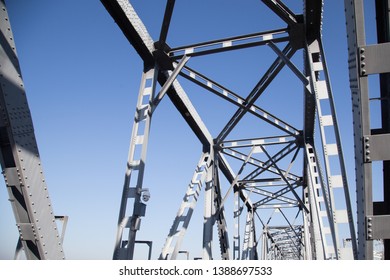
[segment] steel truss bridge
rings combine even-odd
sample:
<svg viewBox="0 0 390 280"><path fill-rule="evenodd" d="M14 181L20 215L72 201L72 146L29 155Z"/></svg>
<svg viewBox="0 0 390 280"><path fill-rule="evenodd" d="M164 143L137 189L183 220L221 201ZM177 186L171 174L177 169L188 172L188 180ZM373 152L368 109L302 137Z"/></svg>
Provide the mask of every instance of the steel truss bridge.
<svg viewBox="0 0 390 280"><path fill-rule="evenodd" d="M357 215L353 214L349 190L334 101L321 37L323 0L302 1L303 10L296 12L281 0L261 0L269 13L280 19L280 27L227 38L218 38L183 46L169 45L171 19L175 9L175 0L167 0L159 38L152 38L129 0L100 0L143 61L143 70L133 126L118 223L113 259L136 259L140 243L148 245L151 253L153 240L143 240L141 221L148 218L146 210L152 190L143 185L145 173L148 143L152 118L162 99L169 99L201 143L200 158L194 166L193 176L178 199L178 211L166 233L166 240L158 259L175 259L184 252L181 247L196 206L198 211L203 211L203 224L203 236L196 241L202 249L202 259L295 259L302 260L319 259L374 259L374 240L382 240L384 247L384 259L390 259L390 148L390 83L389 0L376 0L378 43L373 45L366 44L363 0L345 0L345 14L347 30L349 62L349 71L354 127L357 204ZM66 223L66 217L55 216L42 170L31 117L24 90L10 23L5 3L1 0L0 106L1 110L0 133L1 166L20 235L17 252L24 252L28 259L65 259L62 240L57 224L59 220ZM213 56L212 64L233 52L244 53L255 48L267 51L275 57L264 71L256 74L261 76L248 92L238 93L230 88L237 80L226 84L216 78L222 76L209 70L224 71L217 67L197 69L195 61ZM235 108L227 121L217 133L212 133L205 124L185 89L198 88ZM272 87L273 83L286 72L290 74L287 82L292 84L291 92L302 95L303 105L291 104L291 110L282 112L277 106L265 109L262 99L263 94L278 98ZM383 162L383 202L374 202L372 197L372 162ZM370 124L370 103L375 99L381 103L382 127L373 129ZM374 74L380 74L380 92L377 98L368 90L368 77ZM245 135L241 135L242 128L238 129L249 117L251 121ZM296 114L301 116L302 122L294 123Z"/></svg>

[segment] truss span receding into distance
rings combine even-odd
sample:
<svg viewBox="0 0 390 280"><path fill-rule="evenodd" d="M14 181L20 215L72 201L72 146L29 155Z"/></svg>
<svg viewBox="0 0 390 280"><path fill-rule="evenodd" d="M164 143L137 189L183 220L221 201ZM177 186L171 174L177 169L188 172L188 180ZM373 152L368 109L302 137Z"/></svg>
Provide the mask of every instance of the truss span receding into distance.
<svg viewBox="0 0 390 280"><path fill-rule="evenodd" d="M150 126L154 112L161 100L167 94L202 144L201 158L194 171L194 175L187 188L160 255L159 259L176 259L178 254L200 194L203 191L204 215L202 245L203 251L202 259L344 259L353 258L356 253L356 243L344 163L330 84L321 42L322 1L309 1L298 15L280 1L263 1L269 13L274 13L280 20L280 25L275 29L269 29L237 36L212 40L180 46L172 46L169 42L169 29L176 1L167 1L159 39L153 39L129 1L101 1L145 63L133 127L128 164L118 224L118 231L114 259L133 259L142 219L146 219L147 200L142 197L150 191L142 187L143 183ZM212 66L198 69L195 62L202 57L217 55L222 60L232 52L240 51L242 55L251 48L266 49L272 53L274 58L259 76L258 80L248 92L237 93L230 89L233 84L215 80L212 76L222 77L220 73L203 74L212 69L224 73L223 67L218 67L218 61L212 60ZM235 108L230 114L230 118L215 132L208 129L207 120L202 118L185 87L189 81L210 94L219 97L221 103L228 102ZM262 96L276 94L272 84L287 71L290 79L295 79L297 87L288 93L297 96L296 101L303 101L304 107L290 104L293 109L288 112L281 112L277 105L267 110L262 101ZM251 129L243 133L240 124L251 118ZM214 250L214 230L218 233L219 253ZM294 62L297 55L304 57L304 65L298 66ZM228 213L228 205L232 200L235 208ZM304 122L295 122L297 113ZM318 141L314 135L318 121ZM351 246L345 246L345 240L352 240ZM218 12L223 13L222 7Z"/></svg>
<svg viewBox="0 0 390 280"><path fill-rule="evenodd" d="M153 38L129 0L100 0L143 61L143 68L132 132L124 182L113 259L139 259L139 251L148 246L148 258L177 259L179 254L190 254L181 246L188 235L189 225L202 229L202 235L192 239L201 249L201 259L220 259L233 260L260 259L269 260L276 259L309 260L370 258L369 253L364 252L374 238L387 239L390 231L379 224L388 222L386 209L372 211L372 202L365 202L362 213L358 211L358 235L363 237L358 242L332 90L321 38L323 1L319 0L303 1L302 5L292 7L280 0L261 0L257 5L270 17L258 18L265 23L261 29L217 39L205 29L204 40L192 42L191 34L184 33L188 43L177 44L173 26L181 23L173 19L176 5L185 5L172 0L167 0L158 38ZM33 133L31 120L23 88L16 85L22 83L5 6L2 0L2 15L1 108L5 117L0 121L1 162L20 234L20 242L28 258L43 259L65 258L42 172L40 178L28 172L39 172L39 156ZM144 185L145 176L162 176L147 173L147 159L156 155L148 154L149 135L154 132L150 125L163 99L169 99L200 142L199 158L188 184L183 186L182 193L169 194L169 201L153 196L153 188ZM148 219L148 203L178 203L177 215L167 219L166 233L156 229L156 235L165 234L162 249L156 254L152 254L153 240L144 240L141 221ZM356 153L362 153L360 144L362 137L379 148L373 150L377 160L387 161L388 153L381 154L379 150L386 147L382 140L389 136L369 135L356 129L355 141ZM349 13L361 13L361 1L346 2L347 24L349 34L359 34L359 17L348 17ZM369 73L350 68L351 87L356 74L360 80L370 73L386 73L390 69L360 63ZM386 55L389 49L386 43L372 49L358 45L362 54L367 50L368 61L372 61L377 47ZM351 35L348 40L352 65L357 58L355 37ZM203 222L193 225L194 211L202 211ZM230 69L226 66L235 54L234 68ZM368 186L364 185L358 195L364 196ZM364 172L366 185L371 176ZM369 164L372 160L365 157L364 164ZM221 6L215 13L225 13ZM230 72L241 71L239 76ZM352 90L355 95L361 92Z"/></svg>

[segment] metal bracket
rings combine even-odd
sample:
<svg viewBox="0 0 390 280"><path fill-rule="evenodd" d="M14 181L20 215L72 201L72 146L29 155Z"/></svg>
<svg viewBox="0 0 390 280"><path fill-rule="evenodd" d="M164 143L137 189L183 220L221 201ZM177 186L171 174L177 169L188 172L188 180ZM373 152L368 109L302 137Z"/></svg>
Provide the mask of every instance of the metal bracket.
<svg viewBox="0 0 390 280"><path fill-rule="evenodd" d="M377 135L370 135L364 136L363 150L364 154L364 161L367 163L372 161L389 160L390 160L390 134L379 134Z"/></svg>
<svg viewBox="0 0 390 280"><path fill-rule="evenodd" d="M20 239L23 241L32 241L39 240L38 236L37 238L37 233L34 224L30 223L18 223L17 225L20 235Z"/></svg>
<svg viewBox="0 0 390 280"><path fill-rule="evenodd" d="M136 204L135 203L134 210L134 215L140 217L144 217L146 213L146 204L140 202ZM139 228L138 226L137 228Z"/></svg>
<svg viewBox="0 0 390 280"><path fill-rule="evenodd" d="M376 215L374 216L367 216L366 219L366 240L383 239L390 239L390 215Z"/></svg>
<svg viewBox="0 0 390 280"><path fill-rule="evenodd" d="M375 74L386 73L390 72L390 43L379 44L373 45L363 46L358 49L359 59L359 68L361 76L366 76L371 74Z"/></svg>

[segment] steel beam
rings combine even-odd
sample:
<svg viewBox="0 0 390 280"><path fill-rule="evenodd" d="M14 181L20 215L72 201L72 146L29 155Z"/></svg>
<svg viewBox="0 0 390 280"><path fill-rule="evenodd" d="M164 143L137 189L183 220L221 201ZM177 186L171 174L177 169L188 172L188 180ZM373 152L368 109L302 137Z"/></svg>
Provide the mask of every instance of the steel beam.
<svg viewBox="0 0 390 280"><path fill-rule="evenodd" d="M376 0L376 12L378 45L366 45L365 22L365 8L363 0L356 0L352 1L345 1L345 12L347 27L349 58L349 73L351 93L352 93L354 130L356 177L357 190L358 248L358 259L374 259L374 237L384 239L384 259L390 259L390 246L389 237L390 228L382 227L383 223L387 223L390 212L390 181L388 176L390 169L388 135L390 131L390 109L388 100L390 85L388 61L390 36L389 19L389 0ZM373 173L372 165L373 161L383 162L383 202L373 202L373 176L379 176ZM370 102L381 102L381 117L382 127L374 130L371 126ZM368 76L380 73L380 97L371 99L368 84Z"/></svg>
<svg viewBox="0 0 390 280"><path fill-rule="evenodd" d="M200 193L201 193L202 187L205 183L207 173L211 163L212 159L209 153L202 153L202 155L195 170L191 181L184 196L181 204L168 235L166 241L159 258L163 260L169 259L174 260L176 259L180 249L181 244L183 240L190 223L193 213L197 204Z"/></svg>
<svg viewBox="0 0 390 280"><path fill-rule="evenodd" d="M335 255L337 259L349 259L357 257L357 250L354 221L352 213L352 209L344 159L343 154L336 112L331 85L322 44L321 33L315 38L312 33L307 40L305 61L306 73L309 77L311 97L307 89L305 95L307 99L306 104L314 105L313 97L315 101L315 110L309 109L305 118L305 124L314 125L314 119L313 113L317 114L323 154L324 172L325 183L329 197L329 201L333 210L331 223L335 225L335 237L334 241L336 245ZM340 228L344 227L345 224L349 228L345 233L345 238L352 239L352 248L347 248L343 247L342 238L338 233ZM307 133L314 133L314 127L308 127L305 131L305 141L312 142L314 136ZM336 198L335 196L337 188L341 188L342 192L337 199L343 201L336 210Z"/></svg>
<svg viewBox="0 0 390 280"><path fill-rule="evenodd" d="M0 109L2 117L0 121L0 160L10 200L13 210L22 246L26 255L27 259L65 259L61 239L58 231L54 213L44 176L34 131L32 119L27 100L10 22L4 0L0 0Z"/></svg>
<svg viewBox="0 0 390 280"><path fill-rule="evenodd" d="M143 73L138 98L136 112L134 119L124 182L120 207L117 229L117 236L116 238L113 259L134 259L134 250L136 242L136 236L141 224L141 218L145 216L146 210L146 203L148 199L142 199L143 194L149 191L143 188L143 184L146 161L148 144L152 117L152 106L155 94L158 71L157 66L150 68L146 68ZM133 206L133 211L131 216L127 215L127 208ZM127 228L128 230L128 236L124 236ZM132 201L133 205L129 205Z"/></svg>
<svg viewBox="0 0 390 280"><path fill-rule="evenodd" d="M297 19L296 16L282 1L278 0L263 0L261 1L265 4L276 14L289 25L293 25L297 23Z"/></svg>
<svg viewBox="0 0 390 280"><path fill-rule="evenodd" d="M387 46L390 41L390 0L377 0L376 3L377 25L377 31L378 43L382 45L386 44ZM381 109L382 129L382 133L390 133L390 102L388 101L390 98L390 78L389 69L386 73L380 74L380 87L381 91L380 95L381 99ZM383 202L378 203L383 205L381 211L376 211L374 202L374 214L379 215L390 214L390 175L390 160L383 160L383 198L384 196ZM389 260L390 258L390 238L384 239L384 259ZM389 63L380 62L379 65L389 65ZM387 149L386 148L382 150L389 150Z"/></svg>
<svg viewBox="0 0 390 280"><path fill-rule="evenodd" d="M159 41L158 42L160 46L161 46L165 45L168 33L168 31L175 4L175 0L167 0L166 8L165 11L162 25L160 33Z"/></svg>
<svg viewBox="0 0 390 280"><path fill-rule="evenodd" d="M268 44L269 42L273 42L277 43L289 41L289 34L287 33L288 29L276 29L278 30L273 30L245 35L214 40L195 44L183 46L172 48L169 52L169 56L174 59L180 58L185 55L190 56L197 56L213 54L229 51L260 46Z"/></svg>
<svg viewBox="0 0 390 280"><path fill-rule="evenodd" d="M153 54L156 50L153 39L152 39L138 15L128 0L101 0L101 1L118 25L121 30L143 60L146 65L155 65L155 59ZM167 93L170 99L194 132L204 146L209 146L213 141L211 135L204 124L194 107L185 93L179 82L176 79L172 86L168 89ZM159 72L158 81L161 85L164 85L170 75L167 71L161 71Z"/></svg>
<svg viewBox="0 0 390 280"><path fill-rule="evenodd" d="M214 204L215 194L214 190L216 181L213 177L215 167L214 160L215 160L214 155L214 151L210 151L210 156L212 159L206 175L204 198L203 233L203 251L202 260L213 260L213 252L212 248L213 242L213 228L216 210Z"/></svg>
<svg viewBox="0 0 390 280"><path fill-rule="evenodd" d="M217 144L224 140L242 118L250 109L255 102L261 95L276 76L282 69L285 65L283 58L278 57L263 76L258 83L245 100L245 108L239 108L220 133L217 138ZM288 44L283 50L283 54L288 58L292 57L296 50Z"/></svg>
<svg viewBox="0 0 390 280"><path fill-rule="evenodd" d="M220 97L241 108L241 109L245 109L245 105L244 98L223 86L191 68L185 66L180 74L182 76L209 91ZM275 127L291 135L295 135L298 137L300 133L299 130L294 127L290 124L267 111L261 108L254 103L248 112Z"/></svg>
<svg viewBox="0 0 390 280"><path fill-rule="evenodd" d="M220 249L220 255L222 260L230 260L231 256L230 255L230 251L229 236L226 218L225 209L224 205L226 197L230 194L230 190L228 190L224 197L223 197L220 179L219 176L219 155L218 152L215 156L214 164L213 177L215 182L214 191L214 202L215 212L214 217L217 229L219 241ZM234 187L235 183L232 183L231 186Z"/></svg>
<svg viewBox="0 0 390 280"><path fill-rule="evenodd" d="M352 221L343 215L349 212L350 206L346 197L347 210L334 210L333 191L332 187L346 186L345 176L336 118L333 106L327 70L321 44L322 0L306 1L303 16L294 14L281 0L262 0L271 10L289 26L284 28L215 40L178 47L168 48L166 41L171 17L173 12L174 1L168 0L158 43L153 41L128 0L101 0L143 60L146 66L157 66L158 70L157 80L162 86L162 90L151 104L157 105L166 93L187 122L203 145L204 151L210 151L210 161L205 180L206 184L204 196L203 259L213 259L213 229L217 224L222 258L229 260L230 256L224 205L230 193L234 192L236 203L234 211L235 225L240 226L239 216L246 211L247 219L245 239L241 241L239 229L234 232L233 258L257 258L256 228L253 217L258 217L262 223L259 212L268 209L281 212L287 226L272 226L272 231L267 231L267 236L270 240L270 248L263 248L264 252L274 258L309 259L315 258L311 249L315 250L309 239L300 235L313 233L314 221L317 221L317 244L325 244L326 236L320 232L329 230L319 222L325 216L333 216L336 224ZM246 98L242 97L227 88L186 65L188 58L259 46L268 45L276 53L277 57ZM284 66L288 66L302 83L305 90L304 128L299 130L255 104ZM239 107L214 140L210 134L176 78L179 75ZM286 133L286 136L270 136L248 139L226 140L232 131L247 113L255 115L258 121L265 122ZM302 176L290 173L304 143L314 143L315 117L318 113L326 171L324 180L317 181L322 171L316 157L313 162L306 161L303 165ZM281 208L299 208L305 218L304 226L295 227ZM292 62L292 58L298 49L305 49L305 58L304 73ZM160 258L165 259L171 253L171 257L179 252L180 243L169 243ZM334 174L328 163L330 156L337 156L340 162L342 174ZM326 143L323 128L332 127L335 132L336 143ZM228 159L241 161L241 168L235 174L223 154L232 156ZM230 185L225 195L221 193L219 170L225 176ZM320 99L330 102L331 115L322 115ZM335 257L344 256L338 253L339 249L338 238L333 238ZM191 215L178 214L177 221L185 219L187 227ZM172 238L177 232L183 232L175 223L168 239ZM309 195L308 199L299 195L298 188L309 188L312 190L301 193ZM280 149L271 155L266 149L280 145ZM326 247L322 245L324 253L318 252L325 258L332 258L326 252ZM192 208L183 201L181 209L188 209L192 214ZM324 200L330 211L323 211L320 206ZM260 200L254 200L257 195L266 197ZM283 42L283 51L276 45ZM243 242L244 250L240 251L240 242ZM325 76L325 80L319 80L320 76ZM273 218L271 214L267 227ZM281 168L286 162L288 167ZM318 194L322 187L322 196ZM317 217L308 218L310 214ZM293 158L288 161L289 154ZM349 196L346 189L344 195ZM336 229L332 232L337 236Z"/></svg>

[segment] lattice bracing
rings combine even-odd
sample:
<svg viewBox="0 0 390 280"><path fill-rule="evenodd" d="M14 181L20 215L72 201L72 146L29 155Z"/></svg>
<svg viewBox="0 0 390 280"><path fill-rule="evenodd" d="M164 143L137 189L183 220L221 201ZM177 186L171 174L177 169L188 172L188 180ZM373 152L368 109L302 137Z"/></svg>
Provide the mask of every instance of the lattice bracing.
<svg viewBox="0 0 390 280"><path fill-rule="evenodd" d="M145 68L154 70L154 82L160 83L162 90L146 104L137 104L137 112L145 112L145 118L150 118L164 96L168 95L203 146L203 153L167 237L160 259L176 259L198 200L204 197L203 238L202 243L203 259L212 259L217 257L212 245L214 228L218 233L220 258L225 259L346 259L354 257L355 245L344 248L342 240L355 240L351 208L335 108L321 43L322 1L304 1L304 10L297 13L281 1L265 0L257 4L268 13L275 15L280 26L254 32L179 46L170 45L171 25L180 23L171 23L175 8L175 1L167 1L159 39L154 41L129 1L116 1L102 0L105 6L145 63ZM220 59L238 51L243 53L255 49L260 56L263 50L273 60L267 59L269 67L259 67L260 77L252 88L240 94L230 88L235 84L218 72L217 54ZM225 121L217 128L208 129L209 116L202 117L193 102L194 96L184 91L187 86L192 91L195 87L218 100L219 107L227 106ZM291 111L282 110L283 101L267 103L267 96L281 98L275 91L275 82L285 79L292 81L290 91L296 95L300 93L304 106L290 104ZM134 214L119 223L121 233L124 224L128 224L134 236L127 241L122 241L124 254L116 254L118 258L133 258L135 235L139 229L137 220L145 215ZM138 125L136 116L130 150L147 145L147 137L137 134ZM143 172L139 172L136 187L132 193L139 197L143 191L142 182ZM210 56L210 68L217 72L210 75L204 65L195 62L199 59ZM127 175L139 169L137 164L131 164L135 160L130 156ZM135 197L134 212L147 206ZM300 67L294 59L303 53L304 65ZM233 223L233 245L229 244L230 223ZM303 123L292 116L298 113L303 117ZM122 206L130 197L123 195ZM226 211L232 207L230 201L234 201L232 213ZM224 13L221 7L216 13ZM145 159L136 162L145 164Z"/></svg>
<svg viewBox="0 0 390 280"><path fill-rule="evenodd" d="M252 23L236 25L222 5L211 4L207 1L166 1L165 11L154 10L155 0L135 4L155 19L157 14L163 15L159 35L143 21L129 0L100 0L142 60L142 75L132 129L121 200L113 259L134 259L139 257L135 244L146 244L149 248L148 258L175 259L184 251L183 244L201 248L196 253L206 260L293 259L352 259L372 254L358 249L346 172L333 95L322 42L322 0L283 1L279 0L241 1L234 12L252 17ZM64 258L62 247L41 167L40 161L5 6L2 0L1 29L1 109L4 117L0 120L1 163L20 234L20 242L30 259ZM380 224L389 220L384 204L372 205L371 197L365 198L372 160L382 160L388 168L389 154L371 146L387 147L383 143L390 139L385 124L381 131L370 130L366 120L361 120L356 115L365 114L366 99L366 76L375 73L385 74L390 69L376 61L373 53L390 54L388 44L370 47L354 35L349 37L350 49L358 47L350 55L350 72L357 130L356 153L365 155L359 158L358 198L363 201L364 211L358 212L360 247L371 246L373 237L388 238ZM157 155L148 154L149 138L153 133L152 120L168 98L200 144L179 156L185 157L197 149L201 155L190 180L183 183L181 192L173 191L170 185L179 174L167 179L161 174L148 174L146 159ZM149 214L146 209L153 203L164 205L178 203L177 215L166 220L166 229L159 229L166 215L160 214L158 230L151 235L159 235L162 249L152 253L154 240L144 240L141 229ZM361 1L346 1L349 34L360 32L356 14L361 14ZM174 150L171 157L164 161L174 172L182 166ZM223 21L223 30L216 32L211 25L204 27L208 16ZM146 176L158 177L160 186L145 187ZM200 210L202 221L196 225L195 212ZM150 197L156 187L165 195ZM190 226L203 229L195 234L190 233ZM169 135L173 142L185 132L178 131L178 136ZM202 31L191 34L191 24ZM209 9L201 9L202 4L210 5ZM197 7L197 13L187 13ZM174 16L186 12L186 16ZM185 242L190 234L191 242Z"/></svg>

